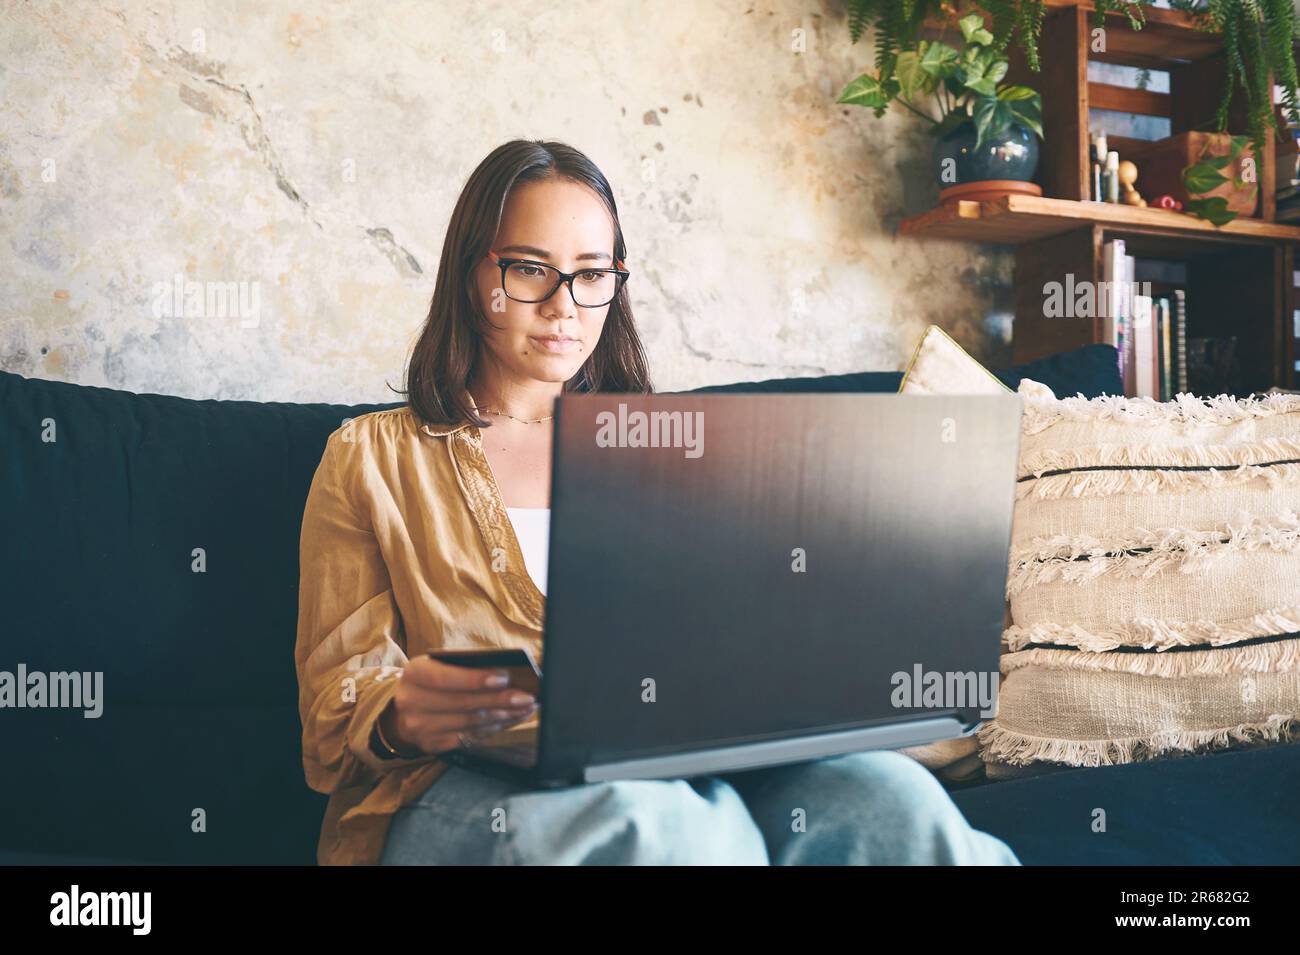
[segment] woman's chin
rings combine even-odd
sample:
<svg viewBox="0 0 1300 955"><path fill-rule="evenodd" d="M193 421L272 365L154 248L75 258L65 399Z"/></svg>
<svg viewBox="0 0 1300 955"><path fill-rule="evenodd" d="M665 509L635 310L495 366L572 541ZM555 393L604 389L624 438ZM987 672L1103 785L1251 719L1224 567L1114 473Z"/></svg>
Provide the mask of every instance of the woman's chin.
<svg viewBox="0 0 1300 955"><path fill-rule="evenodd" d="M537 380L555 383L562 383L567 381L577 374L580 369L586 354L576 360L571 356L532 356L528 366L529 374Z"/></svg>

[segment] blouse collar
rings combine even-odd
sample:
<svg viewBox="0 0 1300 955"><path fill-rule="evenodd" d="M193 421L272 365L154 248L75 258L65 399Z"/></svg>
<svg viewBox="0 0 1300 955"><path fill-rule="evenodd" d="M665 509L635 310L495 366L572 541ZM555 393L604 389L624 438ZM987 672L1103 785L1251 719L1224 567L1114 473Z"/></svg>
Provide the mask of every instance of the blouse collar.
<svg viewBox="0 0 1300 955"><path fill-rule="evenodd" d="M420 430L432 436L440 437L455 433L471 426L471 422L465 421L458 424L423 424ZM478 407L472 395L467 388L462 393L466 399L470 408L477 414Z"/></svg>

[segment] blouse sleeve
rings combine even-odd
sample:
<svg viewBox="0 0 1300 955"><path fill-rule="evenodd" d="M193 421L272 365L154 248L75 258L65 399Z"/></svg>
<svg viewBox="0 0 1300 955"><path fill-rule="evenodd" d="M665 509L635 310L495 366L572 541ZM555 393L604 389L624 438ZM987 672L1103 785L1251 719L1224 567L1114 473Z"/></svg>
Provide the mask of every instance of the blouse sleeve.
<svg viewBox="0 0 1300 955"><path fill-rule="evenodd" d="M360 784L394 768L437 759L430 754L409 758L383 758L372 752L369 741L374 724L396 691L401 670L406 665L405 637L388 570L370 521L348 491L356 483L342 480L348 468L360 465L357 444L343 441L338 430L330 436L307 497L300 536L300 579L295 664L298 680L304 769L307 783L314 790L325 793Z"/></svg>

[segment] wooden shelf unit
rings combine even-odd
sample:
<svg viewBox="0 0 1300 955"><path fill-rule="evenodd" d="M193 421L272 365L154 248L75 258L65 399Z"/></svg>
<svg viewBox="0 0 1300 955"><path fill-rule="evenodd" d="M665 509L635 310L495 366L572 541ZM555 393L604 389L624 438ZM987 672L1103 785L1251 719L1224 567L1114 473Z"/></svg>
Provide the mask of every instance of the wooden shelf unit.
<svg viewBox="0 0 1300 955"><path fill-rule="evenodd" d="M1009 81L1032 86L1043 94L1044 132L1037 179L1049 197L1087 201L1092 196L1089 154L1090 109L1102 109L1169 118L1172 134L1199 129L1212 130L1226 72L1221 37L1195 29L1192 19L1181 12L1147 7L1145 27L1134 32L1124 15L1108 10L1105 23L1105 51L1093 52L1093 6L1068 0L1046 0L1050 9L1044 20L1040 44L1041 72L1032 72L1015 46L1011 46ZM1159 93L1088 81L1088 60L1169 72L1169 93ZM1257 163L1260 201L1255 213L1266 222L1273 220L1276 173L1274 137L1270 130ZM1124 157L1139 162L1150 144L1142 140L1111 136L1108 143ZM1238 92L1229 114L1229 129L1244 132L1247 127L1244 97Z"/></svg>
<svg viewBox="0 0 1300 955"><path fill-rule="evenodd" d="M1300 227L1274 222L1276 165L1272 132L1257 163L1260 191L1255 217L1240 217L1222 228L1185 213L1091 201L1090 108L1169 117L1172 134L1194 129L1212 129L1225 75L1221 36L1198 30L1190 17L1178 11L1147 7L1144 29L1133 31L1122 13L1107 12L1104 52L1092 52L1093 4L1074 0L1048 0L1039 46L1041 72L1031 72L1014 43L1008 49L1010 65L1007 81L1031 86L1042 94L1044 135L1036 181L1043 187L1044 197L1012 196L990 202L957 201L905 219L899 229L904 236L994 243L1015 246L1015 315L1013 346L1018 363L1104 339L1101 320L1051 318L1044 316L1044 284L1068 280L1102 282L1103 244L1116 238L1124 238L1130 255L1187 262L1188 336L1237 335L1240 370L1238 392L1263 391L1274 385L1296 389L1297 336L1293 316L1300 294L1294 282ZM1157 93L1088 81L1088 59L1169 72L1169 93ZM1149 144L1140 140L1109 136L1110 147L1139 164ZM1239 92L1230 112L1230 130L1246 130L1244 100Z"/></svg>

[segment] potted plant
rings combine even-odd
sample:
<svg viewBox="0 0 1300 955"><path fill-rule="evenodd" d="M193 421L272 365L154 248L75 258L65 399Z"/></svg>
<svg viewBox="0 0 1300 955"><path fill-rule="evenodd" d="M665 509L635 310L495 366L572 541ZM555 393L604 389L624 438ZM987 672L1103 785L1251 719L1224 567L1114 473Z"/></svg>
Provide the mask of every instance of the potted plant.
<svg viewBox="0 0 1300 955"><path fill-rule="evenodd" d="M1230 107L1236 94L1243 96L1246 128L1255 154L1262 153L1267 129L1271 124L1281 137L1290 137L1286 122L1300 122L1295 44L1300 38L1300 20L1293 0L1168 0L1168 6L1187 13L1196 27L1223 38L1224 83L1212 127L1219 133L1227 131ZM876 113L881 116L894 96L884 95L897 81L896 64L909 51L918 51L924 29L941 19L951 21L961 14L978 15L992 37L992 48L1002 53L1014 42L1030 71L1040 71L1039 40L1047 8L1046 0L844 0L852 43L856 43L870 31L874 38L874 76L879 89L864 88L865 101L882 102ZM1103 27L1109 16L1123 15L1133 30L1141 30L1145 22L1144 8L1153 0L1091 0L1093 27ZM1218 193L1208 196L1192 188L1189 193L1212 201L1190 203L1188 211L1221 225L1234 210L1221 208ZM1194 163L1185 170L1193 180L1207 178L1193 169ZM1280 91L1280 110L1273 110L1275 85ZM1232 163L1239 162L1240 152L1234 149Z"/></svg>
<svg viewBox="0 0 1300 955"><path fill-rule="evenodd" d="M1030 182L1038 164L1038 141L1041 136L1041 98L1032 88L1016 85L1000 85L1008 70L1008 61L999 51L981 16L973 13L957 21L965 42L961 50L942 42L919 40L914 48L893 54L890 69L864 73L847 85L837 102L872 108L879 117L894 101L928 122L937 140L934 152L936 177L944 188L940 198L968 197L985 199L1013 192L1041 194L1041 188Z"/></svg>

